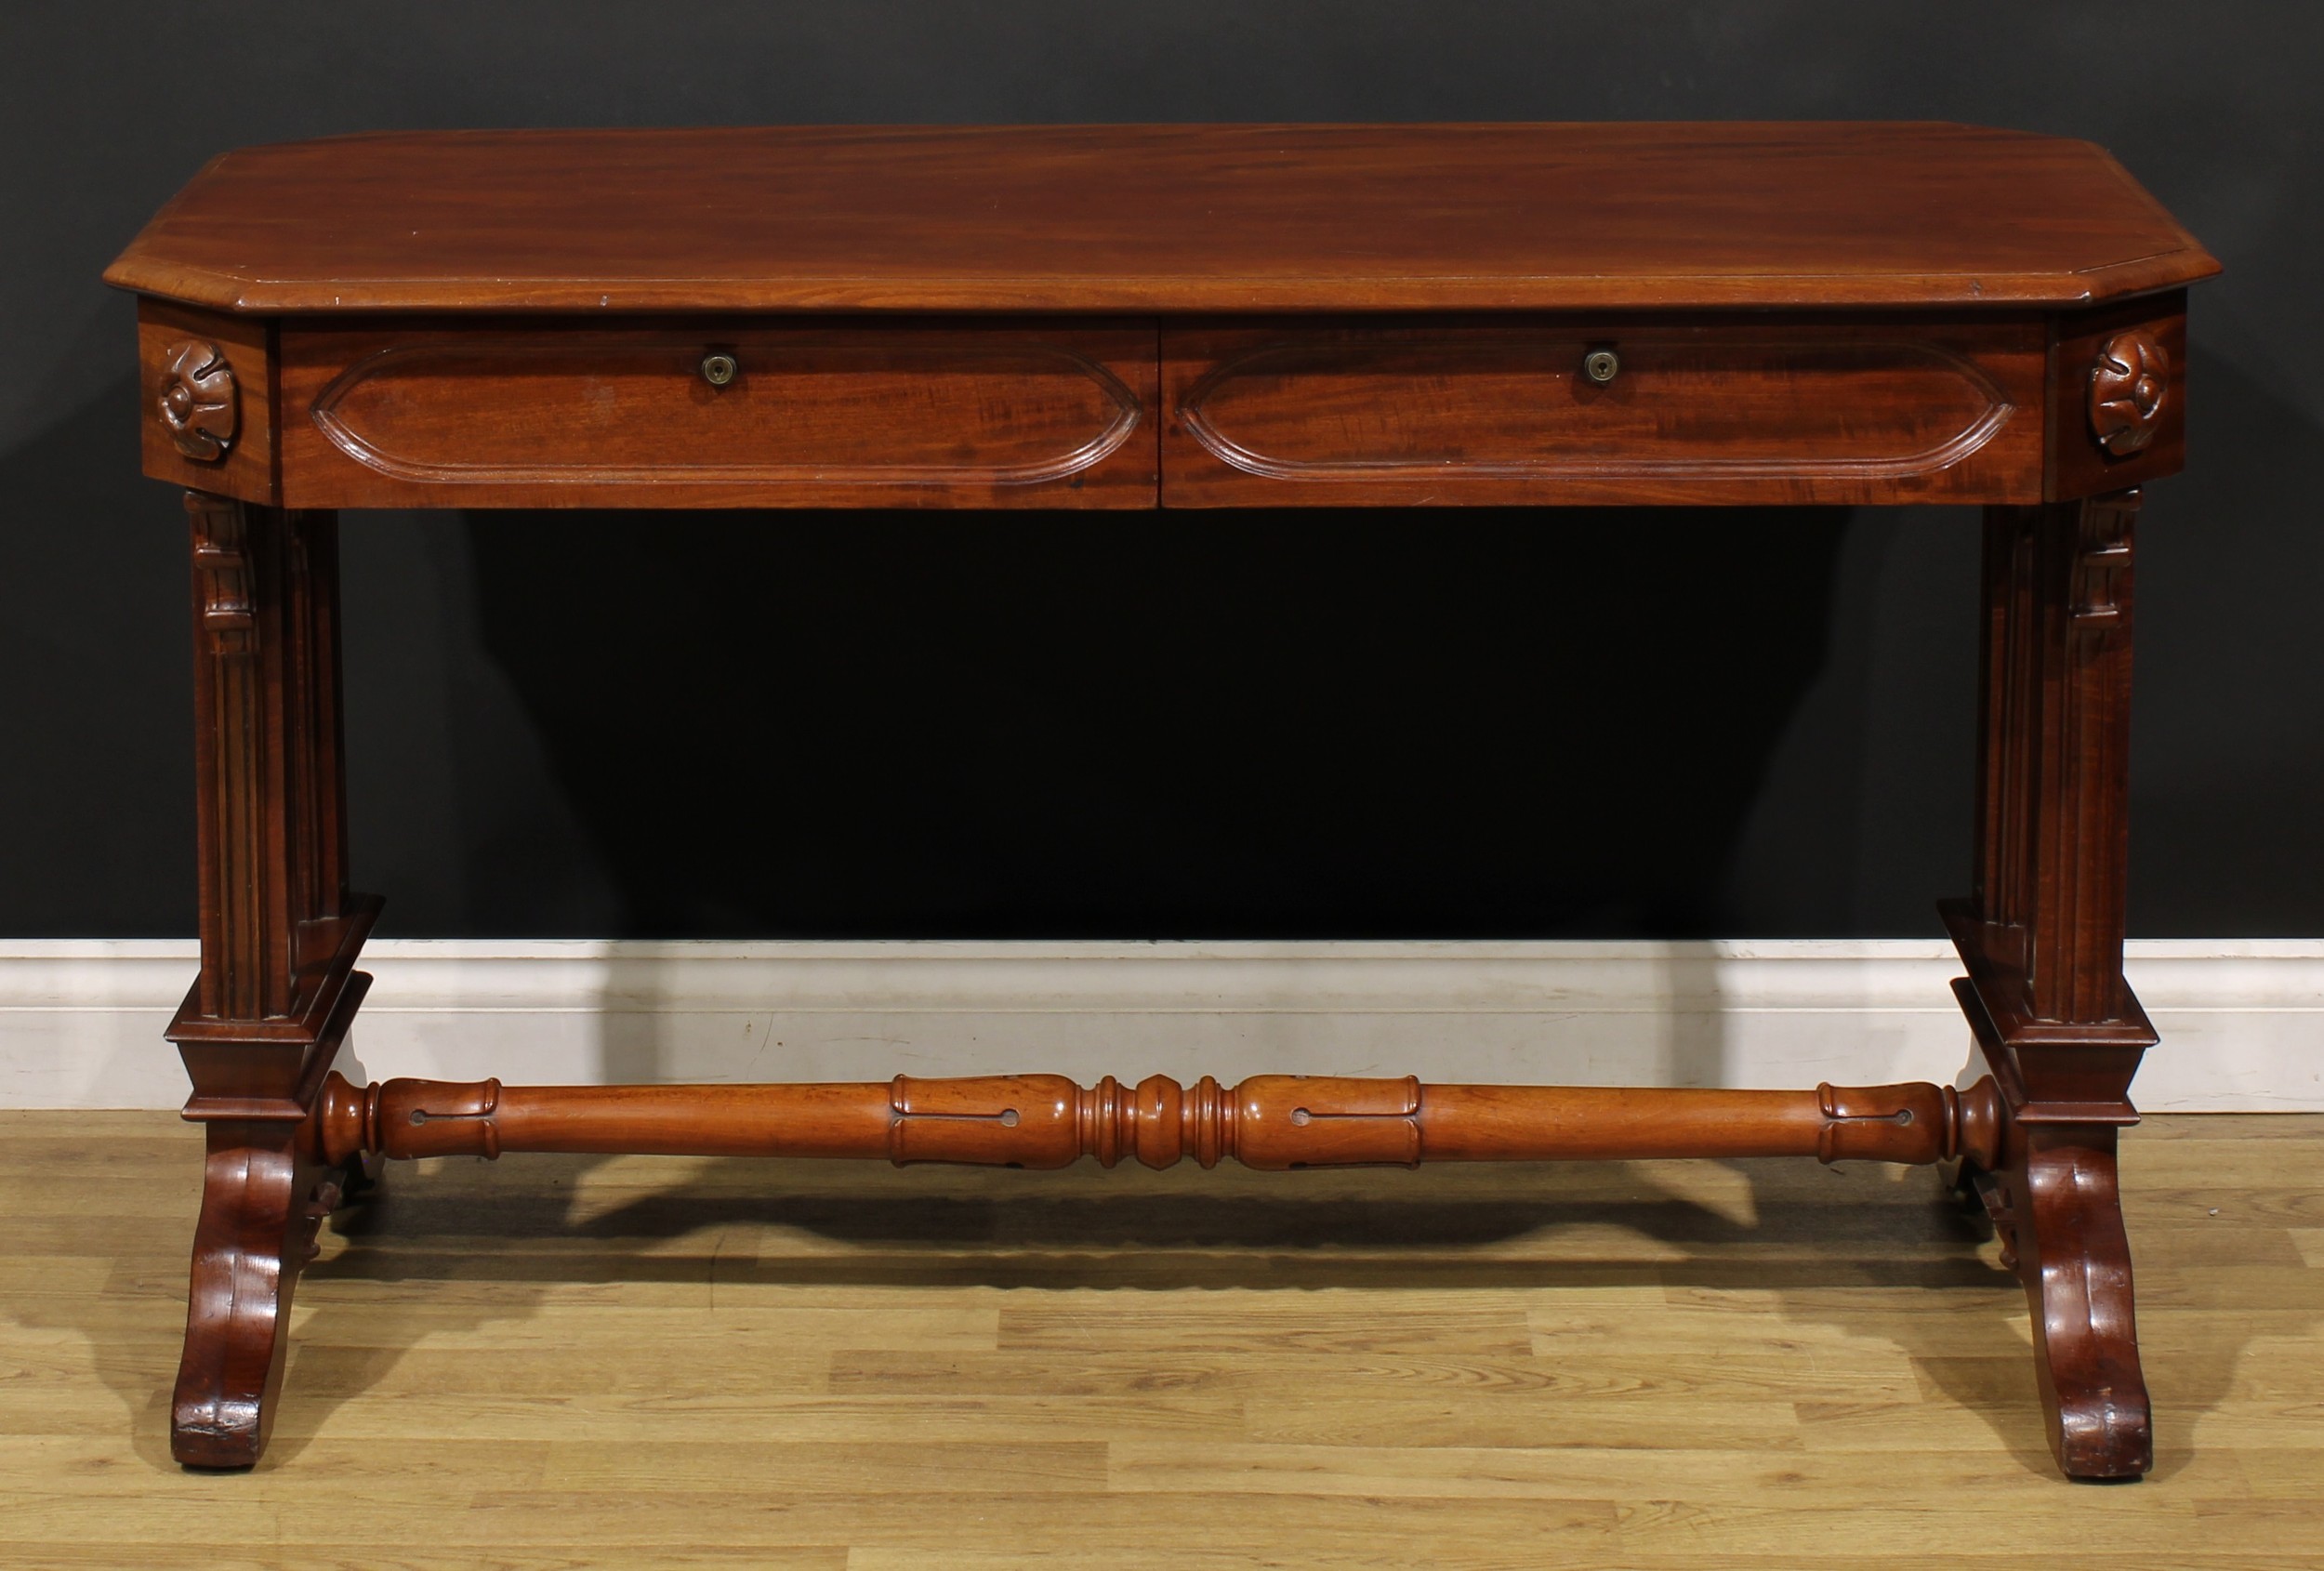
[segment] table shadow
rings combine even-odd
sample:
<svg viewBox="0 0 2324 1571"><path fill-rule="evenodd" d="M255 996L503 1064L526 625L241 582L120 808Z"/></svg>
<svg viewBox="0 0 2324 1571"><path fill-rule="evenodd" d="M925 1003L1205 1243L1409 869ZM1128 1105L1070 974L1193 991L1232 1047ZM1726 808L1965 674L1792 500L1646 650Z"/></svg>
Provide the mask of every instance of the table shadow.
<svg viewBox="0 0 2324 1571"><path fill-rule="evenodd" d="M1775 1160L1723 1163L1744 1182L1748 1203L1707 1205L1660 1182L1654 1164L1540 1164L1356 1175L1115 1171L1075 1175L846 1167L739 1159L702 1162L671 1187L576 1216L575 1197L597 1158L512 1157L536 1168L518 1188L471 1162L419 1164L312 1274L337 1287L466 1280L494 1283L496 1301L472 1322L530 1315L552 1287L578 1280L703 1283L706 1287L981 1287L1019 1290L1631 1288L1770 1293L1782 1318L1896 1345L1929 1390L1979 1416L2025 1472L2053 1479L2026 1335L2024 1293L1998 1263L1987 1228L1949 1199L1936 1173ZM293 1368L289 1401L306 1409L296 1433L310 1434L394 1366L402 1347L336 1351L337 1291L302 1329L314 1347ZM2193 1425L2225 1398L2247 1340L2224 1322L2196 1358L2173 1354L2170 1384L2159 1395L2159 1479L2185 1466ZM755 1235L758 1248L741 1260L720 1248L734 1229ZM1982 1326L1992 1352L1963 1354L1963 1324ZM1653 1259L1591 1248L1610 1238L1640 1240ZM1896 1314L1900 1296L1933 1293L1942 1307ZM576 1278L572 1245L589 1240L592 1275ZM270 1461L290 1461L301 1443L294 1437Z"/></svg>

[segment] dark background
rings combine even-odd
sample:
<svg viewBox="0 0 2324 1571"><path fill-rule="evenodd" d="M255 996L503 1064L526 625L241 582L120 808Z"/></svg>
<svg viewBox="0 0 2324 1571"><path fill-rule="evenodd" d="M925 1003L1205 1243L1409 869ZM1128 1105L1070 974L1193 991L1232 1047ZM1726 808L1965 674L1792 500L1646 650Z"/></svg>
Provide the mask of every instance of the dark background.
<svg viewBox="0 0 2324 1571"><path fill-rule="evenodd" d="M1260 936L1922 934L1967 877L1976 520L1970 510L1509 511L1403 514L349 514L344 525L357 880L390 895L386 931L427 934ZM2227 264L2194 298L2190 472L2152 490L2142 528L2132 930L2139 935L2324 935L2324 535L2314 477L2324 471L2322 7L2302 5L1427 4L1076 3L151 5L11 7L0 52L0 935L186 934L192 924L189 667L183 519L168 488L138 478L132 305L96 278L147 216L213 152L242 143L390 127L903 121L1948 118L2086 137L2106 145Z"/></svg>

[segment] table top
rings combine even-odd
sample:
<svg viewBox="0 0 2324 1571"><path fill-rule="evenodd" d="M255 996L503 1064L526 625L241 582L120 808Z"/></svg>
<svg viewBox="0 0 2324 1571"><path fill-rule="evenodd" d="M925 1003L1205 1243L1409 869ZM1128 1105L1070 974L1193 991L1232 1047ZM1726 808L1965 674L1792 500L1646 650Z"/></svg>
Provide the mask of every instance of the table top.
<svg viewBox="0 0 2324 1571"><path fill-rule="evenodd" d="M2077 306L2175 286L2215 273L2219 264L2104 151L2087 142L1945 123L1811 123L737 128L393 133L249 148L216 158L151 222L105 275L116 286L214 309L261 314L351 311L992 310L1153 311Z"/></svg>

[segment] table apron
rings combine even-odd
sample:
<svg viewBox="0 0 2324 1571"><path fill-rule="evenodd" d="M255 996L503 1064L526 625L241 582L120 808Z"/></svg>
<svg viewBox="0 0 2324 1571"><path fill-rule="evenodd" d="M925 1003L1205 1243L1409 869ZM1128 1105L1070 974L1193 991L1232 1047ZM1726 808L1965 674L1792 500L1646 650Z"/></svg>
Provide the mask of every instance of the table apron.
<svg viewBox="0 0 2324 1571"><path fill-rule="evenodd" d="M1583 314L1187 318L810 316L249 318L144 302L147 473L223 495L290 508L1069 508L1582 505L2019 505L2127 488L2174 471L2183 460L2184 296L2172 293L2091 312ZM2138 386L2106 403L2106 377Z"/></svg>

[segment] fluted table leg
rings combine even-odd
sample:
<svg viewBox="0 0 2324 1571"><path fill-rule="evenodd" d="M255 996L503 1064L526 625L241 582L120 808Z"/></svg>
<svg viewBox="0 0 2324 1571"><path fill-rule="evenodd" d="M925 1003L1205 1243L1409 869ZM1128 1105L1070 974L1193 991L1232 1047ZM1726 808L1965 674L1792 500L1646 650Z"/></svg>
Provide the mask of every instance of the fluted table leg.
<svg viewBox="0 0 2324 1571"><path fill-rule="evenodd" d="M1985 616L1977 847L1973 898L1941 908L1969 973L1955 988L2008 1107L2010 1134L1999 1162L1969 1175L1992 1212L2030 1301L2037 1368L2053 1453L2069 1477L2135 1478L2152 1466L2151 1416L2136 1341L2130 1252L2117 1190L2117 1133L2138 1119L2128 1093L2142 1055L2158 1038L2121 973L2127 884L2128 738L2136 492L2037 507L1987 508L1985 526Z"/></svg>

